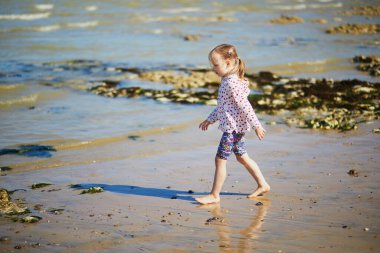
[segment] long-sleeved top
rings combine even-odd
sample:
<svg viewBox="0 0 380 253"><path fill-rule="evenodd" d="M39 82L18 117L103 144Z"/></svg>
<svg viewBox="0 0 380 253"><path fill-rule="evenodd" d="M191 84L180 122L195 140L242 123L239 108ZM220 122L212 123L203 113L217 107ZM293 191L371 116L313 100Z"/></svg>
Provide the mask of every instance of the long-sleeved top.
<svg viewBox="0 0 380 253"><path fill-rule="evenodd" d="M262 126L259 121L251 105L248 100L248 96L250 92L248 85L249 84L247 80L242 80L235 74L222 78L218 93L217 106L210 114L207 119L209 122L214 123L219 120L219 129L224 132L232 133L234 131L241 133L252 130L251 128L255 129Z"/></svg>

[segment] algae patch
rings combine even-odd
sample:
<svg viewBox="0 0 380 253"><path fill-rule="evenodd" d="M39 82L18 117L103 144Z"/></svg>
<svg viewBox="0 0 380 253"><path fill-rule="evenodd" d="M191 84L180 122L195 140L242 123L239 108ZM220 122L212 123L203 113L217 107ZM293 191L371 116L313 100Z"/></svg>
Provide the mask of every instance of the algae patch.
<svg viewBox="0 0 380 253"><path fill-rule="evenodd" d="M23 207L11 201L11 199L9 195L9 192L5 189L0 189L0 214L8 215L12 215L29 213L29 210L25 207Z"/></svg>

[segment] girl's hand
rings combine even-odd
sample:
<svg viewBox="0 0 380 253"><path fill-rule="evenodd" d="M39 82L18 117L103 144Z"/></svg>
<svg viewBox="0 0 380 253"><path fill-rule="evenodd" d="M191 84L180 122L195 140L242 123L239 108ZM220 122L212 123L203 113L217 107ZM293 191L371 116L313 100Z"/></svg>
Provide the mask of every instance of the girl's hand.
<svg viewBox="0 0 380 253"><path fill-rule="evenodd" d="M262 140L264 137L266 132L265 129L261 128L263 127L259 127L255 129L256 135L258 136L259 140Z"/></svg>
<svg viewBox="0 0 380 253"><path fill-rule="evenodd" d="M207 130L209 125L212 125L210 124L212 123L207 120L203 121L201 124L200 122L199 128L201 128L201 130L206 131Z"/></svg>

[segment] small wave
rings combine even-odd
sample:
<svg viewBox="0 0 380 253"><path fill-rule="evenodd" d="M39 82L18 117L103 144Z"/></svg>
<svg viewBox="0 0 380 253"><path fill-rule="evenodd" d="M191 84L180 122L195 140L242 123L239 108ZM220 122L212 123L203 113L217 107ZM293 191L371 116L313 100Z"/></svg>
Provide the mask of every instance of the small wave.
<svg viewBox="0 0 380 253"><path fill-rule="evenodd" d="M0 85L0 92L7 91L11 91L21 89L19 88L23 87L23 85L17 84L14 84L10 85Z"/></svg>
<svg viewBox="0 0 380 253"><path fill-rule="evenodd" d="M92 12L97 10L99 8L96 6L88 6L84 9L86 9L86 11Z"/></svg>
<svg viewBox="0 0 380 253"><path fill-rule="evenodd" d="M275 9L282 10L302 10L307 8L308 7L304 4L300 4L296 5L281 5L272 7Z"/></svg>
<svg viewBox="0 0 380 253"><path fill-rule="evenodd" d="M36 4L35 7L36 9L41 10L49 10L53 9L54 5L52 4Z"/></svg>
<svg viewBox="0 0 380 253"><path fill-rule="evenodd" d="M339 3L323 4L305 4L287 5L278 5L273 7L274 9L281 10L289 11L296 10L304 10L309 8L314 9L336 8L340 8L344 5L342 3L338 2ZM323 1L327 2L327 0L325 0ZM320 1L320 2L324 2L322 1L324 0Z"/></svg>
<svg viewBox="0 0 380 253"><path fill-rule="evenodd" d="M34 104L37 100L39 96L38 94L30 94L32 95L22 96L17 98L0 101L0 108L13 106L16 105L27 105Z"/></svg>
<svg viewBox="0 0 380 253"><path fill-rule="evenodd" d="M4 15L0 15L0 20L33 20L47 18L52 14L49 12L46 13L26 14L16 14Z"/></svg>
<svg viewBox="0 0 380 253"><path fill-rule="evenodd" d="M42 32L49 32L65 28L85 28L97 26L100 23L97 21L90 21L88 22L69 23L57 24L50 25L44 26L22 27L13 28L9 29L0 29L0 32L23 32L27 31Z"/></svg>
<svg viewBox="0 0 380 253"><path fill-rule="evenodd" d="M32 27L31 29L32 31L43 32L48 32L60 29L62 27L59 25L50 25L48 26Z"/></svg>
<svg viewBox="0 0 380 253"><path fill-rule="evenodd" d="M200 8L194 8L188 7L190 8L179 8L167 9L163 11L169 13L174 14L182 13L195 12L202 12L202 9Z"/></svg>
<svg viewBox="0 0 380 253"><path fill-rule="evenodd" d="M73 28L81 28L92 27L97 26L99 22L97 21L91 21L87 22L82 22L72 23L68 23L67 22L66 27Z"/></svg>

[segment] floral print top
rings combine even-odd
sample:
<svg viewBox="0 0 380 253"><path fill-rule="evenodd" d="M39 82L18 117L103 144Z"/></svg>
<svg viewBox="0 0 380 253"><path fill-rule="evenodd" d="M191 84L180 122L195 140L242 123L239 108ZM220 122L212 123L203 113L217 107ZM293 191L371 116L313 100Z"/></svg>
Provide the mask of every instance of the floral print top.
<svg viewBox="0 0 380 253"><path fill-rule="evenodd" d="M217 106L210 114L207 119L210 123L214 123L219 120L219 129L224 132L232 133L234 131L238 133L242 133L251 130L251 128L255 129L262 126L257 117L252 107L247 98L250 92L248 85L250 83L246 80L242 80L235 74L222 78L218 93Z"/></svg>

